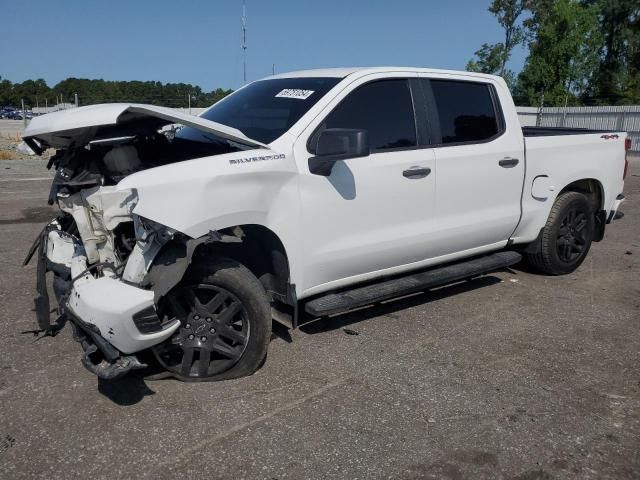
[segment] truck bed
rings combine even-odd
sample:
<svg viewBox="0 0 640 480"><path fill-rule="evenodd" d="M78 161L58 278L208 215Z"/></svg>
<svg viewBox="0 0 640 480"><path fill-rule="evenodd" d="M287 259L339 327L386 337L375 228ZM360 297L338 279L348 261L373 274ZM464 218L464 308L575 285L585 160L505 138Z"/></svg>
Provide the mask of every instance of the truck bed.
<svg viewBox="0 0 640 480"><path fill-rule="evenodd" d="M522 219L513 236L514 243L523 243L535 239L547 218L552 204L559 192L568 185L581 180L595 182L596 188L602 196L598 210L605 210L607 214L613 209L618 196L623 190L623 173L625 165L625 133L613 130L595 130L570 128L523 127L526 153L526 169L522 202Z"/></svg>

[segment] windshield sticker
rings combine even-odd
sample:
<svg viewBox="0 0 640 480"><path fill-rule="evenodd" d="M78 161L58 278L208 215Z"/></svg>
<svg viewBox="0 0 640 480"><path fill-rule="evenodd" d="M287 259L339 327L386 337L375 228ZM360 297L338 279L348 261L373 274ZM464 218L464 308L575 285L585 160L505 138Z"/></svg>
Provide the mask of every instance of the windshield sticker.
<svg viewBox="0 0 640 480"><path fill-rule="evenodd" d="M230 159L229 162L231 165L235 165L247 163L252 163L256 162L272 160L282 159L286 158L284 154L278 154L274 155L270 155L251 157L247 157L235 159Z"/></svg>
<svg viewBox="0 0 640 480"><path fill-rule="evenodd" d="M277 98L288 98L299 99L304 100L310 97L314 92L313 90L293 89L284 89L274 96Z"/></svg>

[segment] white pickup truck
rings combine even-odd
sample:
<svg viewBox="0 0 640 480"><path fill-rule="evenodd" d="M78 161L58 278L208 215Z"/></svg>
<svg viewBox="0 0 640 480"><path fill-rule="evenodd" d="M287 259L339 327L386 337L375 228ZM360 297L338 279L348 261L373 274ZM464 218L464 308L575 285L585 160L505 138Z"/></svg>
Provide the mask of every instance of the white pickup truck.
<svg viewBox="0 0 640 480"><path fill-rule="evenodd" d="M33 118L23 137L38 154L50 147L58 149L50 164L57 169L49 198L62 212L44 228L25 261L38 252L37 318L41 328L52 334L68 319L84 351L82 363L101 378L115 378L145 365L138 354L149 351L166 374L187 381L218 380L252 374L266 357L273 319L295 329L301 318L321 317L413 292L485 274L526 259L541 273L557 275L573 272L585 258L592 242L602 240L606 224L620 215L628 145L625 132L537 128L521 128L509 90L501 78L483 74L425 69L391 67L313 70L278 75L246 85L197 117L158 107L138 104L109 104L84 107ZM51 271L60 318L50 323L46 273Z"/></svg>

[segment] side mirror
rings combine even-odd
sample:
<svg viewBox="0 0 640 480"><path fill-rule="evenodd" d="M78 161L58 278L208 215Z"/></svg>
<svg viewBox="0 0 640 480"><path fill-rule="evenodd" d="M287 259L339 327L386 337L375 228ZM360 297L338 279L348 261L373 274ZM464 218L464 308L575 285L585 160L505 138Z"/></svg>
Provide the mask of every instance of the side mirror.
<svg viewBox="0 0 640 480"><path fill-rule="evenodd" d="M322 131L318 139L316 149L316 156L309 158L309 169L311 173L324 176L329 176L335 163L339 160L367 156L370 154L368 131L359 129L332 128Z"/></svg>

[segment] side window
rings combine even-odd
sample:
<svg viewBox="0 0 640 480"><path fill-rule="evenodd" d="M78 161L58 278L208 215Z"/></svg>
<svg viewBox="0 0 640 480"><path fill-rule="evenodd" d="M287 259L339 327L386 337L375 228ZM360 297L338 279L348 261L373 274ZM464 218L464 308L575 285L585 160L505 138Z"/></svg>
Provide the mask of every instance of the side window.
<svg viewBox="0 0 640 480"><path fill-rule="evenodd" d="M383 80L374 82L361 86L347 96L326 118L321 126L313 136L313 143L317 142L317 137L322 130L329 128L343 128L364 129L368 131L371 151L416 146L416 129L411 96L407 80Z"/></svg>
<svg viewBox="0 0 640 480"><path fill-rule="evenodd" d="M477 142L487 140L499 134L499 123L491 93L490 86L486 84L462 81L440 80L431 80L431 85L437 109L443 144L471 142Z"/></svg>

